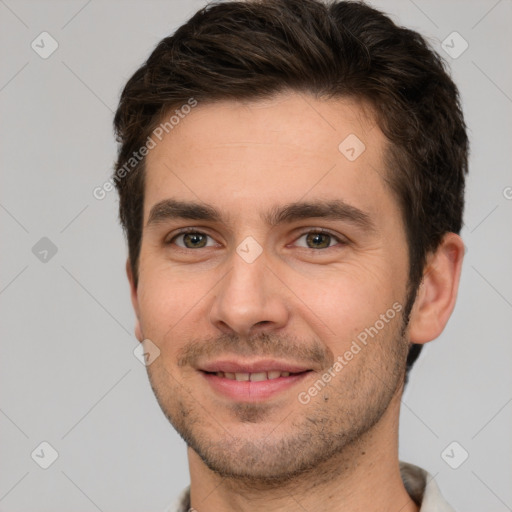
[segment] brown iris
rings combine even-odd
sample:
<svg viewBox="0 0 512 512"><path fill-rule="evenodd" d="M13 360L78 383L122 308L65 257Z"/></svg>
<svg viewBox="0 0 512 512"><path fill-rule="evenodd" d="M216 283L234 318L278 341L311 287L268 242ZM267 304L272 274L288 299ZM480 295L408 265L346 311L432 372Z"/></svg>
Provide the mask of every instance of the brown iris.
<svg viewBox="0 0 512 512"><path fill-rule="evenodd" d="M183 240L185 247L190 248L201 248L206 246L207 242L207 235L199 233L187 233L183 235Z"/></svg>
<svg viewBox="0 0 512 512"><path fill-rule="evenodd" d="M306 240L308 247L313 248L319 248L321 249L329 247L331 241L331 237L329 234L314 232L310 233L306 236Z"/></svg>

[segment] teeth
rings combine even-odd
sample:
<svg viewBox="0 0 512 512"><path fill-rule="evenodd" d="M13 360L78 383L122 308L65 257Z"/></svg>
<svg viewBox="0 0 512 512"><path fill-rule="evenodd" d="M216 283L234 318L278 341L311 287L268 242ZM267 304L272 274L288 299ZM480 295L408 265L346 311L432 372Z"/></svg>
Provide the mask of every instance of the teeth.
<svg viewBox="0 0 512 512"><path fill-rule="evenodd" d="M260 372L256 373L251 373L250 376L250 381L260 381L267 380L267 373L265 372Z"/></svg>
<svg viewBox="0 0 512 512"><path fill-rule="evenodd" d="M250 373L217 372L216 373L216 377L226 378L231 380L244 381L255 381L253 382L268 380L272 380L281 377L286 377L290 376L290 372L277 370L277 371L260 372Z"/></svg>

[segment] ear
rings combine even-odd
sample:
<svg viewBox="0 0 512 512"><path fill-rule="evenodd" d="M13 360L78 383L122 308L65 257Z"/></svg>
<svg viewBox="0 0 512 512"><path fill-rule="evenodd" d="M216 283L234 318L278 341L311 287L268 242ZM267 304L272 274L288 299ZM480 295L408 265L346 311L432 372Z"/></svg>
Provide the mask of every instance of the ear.
<svg viewBox="0 0 512 512"><path fill-rule="evenodd" d="M140 322L140 313L138 300L137 287L134 278L131 265L129 258L126 263L126 271L130 286L131 299L133 308L136 316L135 330L135 335L139 342L142 342L144 339Z"/></svg>
<svg viewBox="0 0 512 512"><path fill-rule="evenodd" d="M410 343L422 344L437 338L444 329L453 310L456 300L465 247L461 238L456 233L447 233L436 251L428 255L421 284L420 284L414 305L412 309L409 325Z"/></svg>

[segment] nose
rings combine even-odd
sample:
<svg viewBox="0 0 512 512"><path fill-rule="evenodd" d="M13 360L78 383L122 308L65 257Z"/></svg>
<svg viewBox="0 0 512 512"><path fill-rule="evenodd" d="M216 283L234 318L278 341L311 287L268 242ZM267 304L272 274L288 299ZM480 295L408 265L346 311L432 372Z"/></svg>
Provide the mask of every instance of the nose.
<svg viewBox="0 0 512 512"><path fill-rule="evenodd" d="M225 333L248 336L261 332L272 332L286 325L289 315L286 299L285 287L269 267L264 253L250 264L236 253L233 253L231 269L221 281L218 286L210 312L210 321L218 329Z"/></svg>

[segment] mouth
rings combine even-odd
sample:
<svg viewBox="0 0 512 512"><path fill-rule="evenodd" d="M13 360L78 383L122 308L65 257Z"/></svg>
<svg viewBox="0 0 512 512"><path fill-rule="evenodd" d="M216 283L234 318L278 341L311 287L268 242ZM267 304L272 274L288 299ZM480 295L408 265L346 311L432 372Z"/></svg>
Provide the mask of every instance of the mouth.
<svg viewBox="0 0 512 512"><path fill-rule="evenodd" d="M240 402L259 402L268 400L289 390L307 377L314 370L298 365L282 362L266 360L249 363L243 363L232 361L220 361L203 366L199 371L214 392L226 398Z"/></svg>
<svg viewBox="0 0 512 512"><path fill-rule="evenodd" d="M243 372L224 372L220 371L216 372L204 372L212 375L216 375L217 377L224 378L241 382L246 381L254 382L258 382L277 379L283 377L288 377L291 375L297 375L304 372L292 373L288 371L272 370L271 371L253 372L255 373Z"/></svg>

